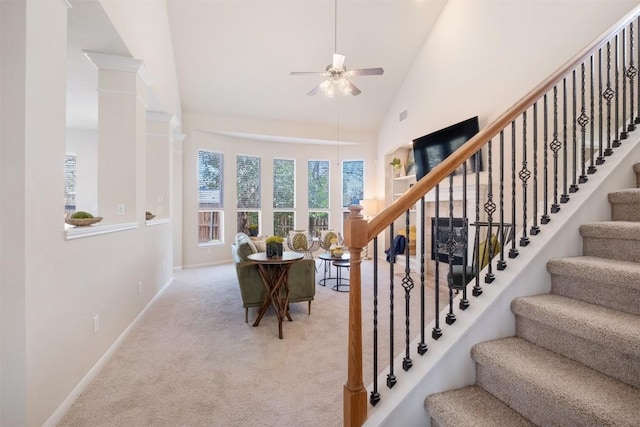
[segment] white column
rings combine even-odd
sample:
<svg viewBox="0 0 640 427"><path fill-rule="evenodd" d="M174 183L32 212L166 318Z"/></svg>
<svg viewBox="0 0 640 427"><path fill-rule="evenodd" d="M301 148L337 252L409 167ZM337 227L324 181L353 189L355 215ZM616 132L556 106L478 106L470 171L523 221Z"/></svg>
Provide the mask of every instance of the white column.
<svg viewBox="0 0 640 427"><path fill-rule="evenodd" d="M142 61L137 59L92 52L85 52L86 56L99 68L98 171L98 215L104 217L103 223L107 224L136 222L140 219L144 219L145 151L146 142L145 87L152 84L153 80ZM142 192L138 198L137 188Z"/></svg>
<svg viewBox="0 0 640 427"><path fill-rule="evenodd" d="M146 159L146 200L145 209L155 215L155 219L170 218L171 199L170 195L172 162L173 151L172 146L171 123L173 116L159 112L147 112Z"/></svg>
<svg viewBox="0 0 640 427"><path fill-rule="evenodd" d="M186 135L178 133L174 133L173 138L173 161L171 197L171 215L173 235L173 265L174 269L181 269L183 264L183 169L183 145ZM197 217L193 217L192 223L197 221Z"/></svg>

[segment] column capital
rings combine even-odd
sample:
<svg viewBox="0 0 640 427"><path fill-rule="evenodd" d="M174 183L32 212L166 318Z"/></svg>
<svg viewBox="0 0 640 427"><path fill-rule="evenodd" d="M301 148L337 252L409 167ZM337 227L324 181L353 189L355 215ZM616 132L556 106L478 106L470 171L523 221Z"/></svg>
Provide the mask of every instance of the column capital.
<svg viewBox="0 0 640 427"><path fill-rule="evenodd" d="M126 72L137 73L146 86L151 86L155 81L150 72L142 60L134 58L108 54L84 50L83 52L88 59L99 69L106 69Z"/></svg>

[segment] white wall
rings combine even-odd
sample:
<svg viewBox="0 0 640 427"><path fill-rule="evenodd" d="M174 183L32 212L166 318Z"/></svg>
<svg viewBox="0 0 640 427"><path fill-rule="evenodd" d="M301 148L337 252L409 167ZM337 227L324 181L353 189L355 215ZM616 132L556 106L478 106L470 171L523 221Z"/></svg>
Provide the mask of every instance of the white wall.
<svg viewBox="0 0 640 427"><path fill-rule="evenodd" d="M512 1L496 0L449 0L436 24L406 77L381 126L378 137L378 158L382 158L399 146L409 144L416 138L478 114L481 128L488 124L620 18L638 3L634 0L611 0L549 1L527 0ZM399 123L398 114L408 109L408 118ZM378 179L384 178L385 165L380 165ZM380 185L378 197L384 199L383 189Z"/></svg>
<svg viewBox="0 0 640 427"><path fill-rule="evenodd" d="M22 2L0 2L2 13L0 62L2 66L1 167L1 260L0 279L2 327L1 336L1 381L2 398L0 424L4 426L39 426L55 422L78 391L77 386L160 289L171 280L171 222L148 227L144 220L144 208L138 210L136 229L70 240L65 239L63 216L64 179L63 168L66 145L66 7L62 1L27 0ZM137 178L135 185L136 207L145 205L145 157L138 155L136 159ZM93 318L100 315L100 330L93 334ZM144 140L137 139L139 146L136 151L144 153ZM141 281L142 292L137 292Z"/></svg>
<svg viewBox="0 0 640 427"><path fill-rule="evenodd" d="M307 160L330 160L330 174L337 177L331 180L330 195L331 200L330 227L338 230L342 228L341 189L340 182L341 170L338 163L347 160L365 160L365 183L364 194L366 198L374 194L376 163L374 150L369 149L375 139L372 134L368 144L365 136L359 136L361 143L356 145L339 145L334 144L322 145L262 141L217 134L212 131L229 129L225 126L226 121L207 115L184 113L184 131L189 135L184 144L183 157L184 172L183 197L184 226L183 231L183 264L189 266L226 262L231 260L230 246L236 233L236 158L237 154L259 156L262 160L262 234L269 234L273 232L272 222L273 178L273 157L296 159L296 204L297 208L296 227L300 229L306 229L308 199L306 191L307 185ZM224 152L224 245L197 247L197 152L200 148ZM247 128L258 130L262 133L269 134L268 129L277 129L277 124L267 122L259 123L247 121ZM311 137L318 135L303 129L297 134L305 134ZM325 129L327 136L332 130L335 135L335 129Z"/></svg>

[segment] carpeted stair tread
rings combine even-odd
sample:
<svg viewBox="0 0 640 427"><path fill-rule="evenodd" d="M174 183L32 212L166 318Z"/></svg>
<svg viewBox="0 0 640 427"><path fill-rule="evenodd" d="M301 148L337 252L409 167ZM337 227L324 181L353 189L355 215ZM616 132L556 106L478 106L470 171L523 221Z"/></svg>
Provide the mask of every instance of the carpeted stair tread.
<svg viewBox="0 0 640 427"><path fill-rule="evenodd" d="M636 175L636 184L640 189L640 163L637 163L633 165L633 170Z"/></svg>
<svg viewBox="0 0 640 427"><path fill-rule="evenodd" d="M588 237L594 238L609 239L634 240L640 240L640 223L631 221L604 221L602 222L596 222L582 225L579 227L580 233L583 238Z"/></svg>
<svg viewBox="0 0 640 427"><path fill-rule="evenodd" d="M441 426L482 427L509 426L514 427L527 427L535 425L481 388L477 386L469 386L460 389L429 395L425 401L425 405L431 417Z"/></svg>
<svg viewBox="0 0 640 427"><path fill-rule="evenodd" d="M636 203L640 204L640 188L629 188L631 189L626 189L612 192L608 194L609 203L622 203L627 204L632 203Z"/></svg>
<svg viewBox="0 0 640 427"><path fill-rule="evenodd" d="M547 269L549 273L564 276L571 276L584 279L592 279L607 284L620 284L618 285L640 290L640 264L635 262L588 256L579 256L554 259L547 262Z"/></svg>
<svg viewBox="0 0 640 427"><path fill-rule="evenodd" d="M534 296L517 298L512 301L511 307L514 314L533 319L541 323L555 327L565 333L571 334L615 349L622 352L640 357L640 316L558 295L550 294L543 294Z"/></svg>
<svg viewBox="0 0 640 427"><path fill-rule="evenodd" d="M535 423L541 425L594 425L637 426L640 419L640 390L609 377L578 363L522 339L512 337L480 343L473 346L470 353L477 364L477 384Z"/></svg>

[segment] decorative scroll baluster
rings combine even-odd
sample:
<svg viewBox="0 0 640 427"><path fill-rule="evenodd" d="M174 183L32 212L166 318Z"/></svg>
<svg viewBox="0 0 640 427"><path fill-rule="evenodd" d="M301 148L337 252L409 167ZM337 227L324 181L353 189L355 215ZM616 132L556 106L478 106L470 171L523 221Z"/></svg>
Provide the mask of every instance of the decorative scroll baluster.
<svg viewBox="0 0 640 427"><path fill-rule="evenodd" d="M592 174L596 172L595 161L595 126L594 128L595 123L594 116L595 112L594 87L594 59L593 54L590 58L590 71L589 75L590 81L590 114L589 118L590 130L590 145L589 166L587 170L587 174Z"/></svg>
<svg viewBox="0 0 640 427"><path fill-rule="evenodd" d="M629 54L630 58L629 63L629 67L626 72L626 76L629 80L629 86L630 116L629 123L627 127L627 131L634 131L636 128L634 121L634 109L635 105L634 96L634 81L638 71L634 63L634 57L633 53L634 47L634 39L633 22L631 22L629 26L629 38L630 42L629 49ZM640 98L640 91L638 95Z"/></svg>
<svg viewBox="0 0 640 427"><path fill-rule="evenodd" d="M493 192L492 162L492 140L488 140L488 177L487 200L484 205L484 209L487 215L488 226L487 241L489 256L489 261L487 265L487 272L484 279L485 283L491 283L495 280L495 276L492 270L492 262L495 249L493 246L491 237L493 228L493 215L496 209L496 205L493 201ZM479 229L479 224L476 224L476 229ZM475 259L479 261L479 258Z"/></svg>
<svg viewBox="0 0 640 427"><path fill-rule="evenodd" d="M602 67L602 49L598 49L598 106L599 128L599 144L598 157L596 161L596 165L601 165L605 162L603 150L603 141L604 143L603 134L603 90Z"/></svg>
<svg viewBox="0 0 640 427"><path fill-rule="evenodd" d="M564 180L565 190L567 185L566 176L566 156L567 152L566 148L566 144L561 144L558 138L558 111L557 86L554 86L553 93L553 138L549 146L553 153L554 170L553 175L554 196L553 203L551 207L551 213L556 213L560 211L560 206L558 203L558 151L564 146L564 158L565 162L564 166L565 182ZM565 194L567 200L569 196ZM565 116L566 114L566 107L565 109ZM565 127L565 134L566 132L566 125Z"/></svg>
<svg viewBox="0 0 640 427"><path fill-rule="evenodd" d="M620 133L620 140L628 139L628 134L625 128L625 125L627 118L626 112L627 108L627 83L625 78L627 70L626 59L626 28L622 28L621 55L621 64L617 65L622 67L622 74L621 78L622 90L622 125L621 123L622 129Z"/></svg>
<svg viewBox="0 0 640 427"><path fill-rule="evenodd" d="M436 253L435 260L434 283L435 309L435 323L432 332L432 338L436 340L442 336L442 331L440 327L440 312L439 289L439 265L438 248L432 248L432 252ZM436 184L435 189L435 209L433 221L435 221L436 226L435 229L435 239L431 241L435 241L437 245L440 240L439 229L439 184Z"/></svg>
<svg viewBox="0 0 640 427"><path fill-rule="evenodd" d="M386 382L388 388L393 388L397 382L397 378L394 373L394 298L394 262L389 263L389 276L390 284L389 282L390 291L389 314L389 353L390 359L389 371ZM390 223L390 235L392 240L395 235L394 230L394 224Z"/></svg>
<svg viewBox="0 0 640 427"><path fill-rule="evenodd" d="M604 151L604 156L609 156L613 154L612 146L611 133L611 104L612 100L615 96L615 93L611 86L611 45L609 41L607 44L607 71L606 75L607 79L606 88L603 94L603 96L606 101L607 108L606 109L606 118L607 116L606 126L607 142L606 147Z"/></svg>
<svg viewBox="0 0 640 427"><path fill-rule="evenodd" d="M573 90L572 93L572 103L573 107L572 112L572 124L573 122L572 131L572 153L573 153L572 184L570 187L570 193L578 192L579 188L577 184L577 133L575 123L577 123L577 93L576 74L576 70L573 70L572 77Z"/></svg>
<svg viewBox="0 0 640 427"><path fill-rule="evenodd" d="M543 214L540 220L541 224L546 224L550 222L550 219L548 207L548 201L549 197L548 192L548 152L549 148L548 141L548 97L545 93L543 104L543 113L544 117L543 124ZM557 152L554 160L554 203L557 203ZM554 86L555 95L557 99L557 87ZM557 108L555 112L557 115ZM557 127L557 120L556 122L556 129Z"/></svg>
<svg viewBox="0 0 640 427"><path fill-rule="evenodd" d="M499 201L499 211L500 233L500 238L501 248L505 248L504 221L504 130L501 130L499 139L500 143L499 153L500 152L499 162L500 166L499 173L500 174L499 179L500 190ZM501 271L507 268L507 264L504 258L504 250L501 250L499 259L496 268Z"/></svg>
<svg viewBox="0 0 640 427"><path fill-rule="evenodd" d="M448 255L448 274L447 279L449 295L449 311L446 316L446 323L450 325L456 322L456 317L453 311L453 301L454 297L453 286L453 261L457 247L457 243L454 236L453 219L453 174L449 174L449 230L447 242L446 246Z"/></svg>
<svg viewBox="0 0 640 427"><path fill-rule="evenodd" d="M516 130L515 121L511 121L511 129L512 133L511 138L512 147L511 154L511 186L512 192L511 196L512 204L512 223L515 228L516 222ZM519 253L516 247L515 238L511 240L512 246L509 251L509 258L513 258L517 257Z"/></svg>
<svg viewBox="0 0 640 427"><path fill-rule="evenodd" d="M405 355L402 366L405 371L408 371L412 366L412 360L410 356L410 310L411 292L414 287L414 282L410 274L410 254L408 249L405 255L406 264L405 262L405 274L402 280L402 286L405 292ZM405 236L409 237L410 225L410 211L407 209L405 216Z"/></svg>
<svg viewBox="0 0 640 427"><path fill-rule="evenodd" d="M522 149L522 168L519 172L519 177L522 182L522 203L523 201L522 214L523 220L522 235L520 239L520 246L527 246L529 243L529 238L527 235L527 189L528 191L527 182L531 175L531 173L527 168L527 112L523 111L523 129L522 142L523 140Z"/></svg>
<svg viewBox="0 0 640 427"><path fill-rule="evenodd" d="M640 78L638 79L637 80L637 107L636 112L637 110L638 116L634 119L635 124L640 124ZM640 17L638 17L637 27L638 29L637 33L638 35L638 43L636 43L637 50L637 54L639 66L640 66Z"/></svg>
<svg viewBox="0 0 640 427"><path fill-rule="evenodd" d="M584 61L581 65L581 113L577 120L577 124L581 126L581 174L578 182L582 184L583 183L587 182L588 178L586 174L585 168L586 160L586 125L589 123L589 119L586 114L585 97L585 66Z"/></svg>
<svg viewBox="0 0 640 427"><path fill-rule="evenodd" d="M378 310L378 237L373 238L373 269L374 273L373 278L373 389L370 394L370 404L374 406L380 401L381 397L378 391Z"/></svg>
<svg viewBox="0 0 640 427"><path fill-rule="evenodd" d="M462 179L463 191L463 202L462 206L463 214L463 223L461 240L464 241L462 278L463 282L462 297L459 302L459 308L462 310L466 310L469 306L469 301L467 297L467 271L466 267L468 264L468 226L467 207L468 209L467 200L467 164L466 161L463 165L463 175ZM477 155L474 157L478 158L481 156Z"/></svg>
<svg viewBox="0 0 640 427"><path fill-rule="evenodd" d="M568 163L568 133L567 129L568 107L568 99L567 80L565 76L563 79L563 141L562 145L563 149L563 193L560 198L560 203L566 203L570 200L568 182L568 172L569 168ZM552 209L552 213L559 211L559 205L555 212ZM555 116L557 119L557 114Z"/></svg>
<svg viewBox="0 0 640 427"><path fill-rule="evenodd" d="M537 155L538 147L538 119L537 102L533 104L533 199L533 210L532 217L533 223L530 229L530 235L535 235L539 234L540 230L539 226L537 225L538 199L538 153Z"/></svg>
<svg viewBox="0 0 640 427"><path fill-rule="evenodd" d="M619 56L619 37L620 36L616 35L614 44L615 48L615 58L614 83L615 87L614 91L616 95L620 93L619 69L620 65ZM616 100L614 111L614 121L615 137L612 143L612 147L615 148L619 147L621 144L621 137L619 129L620 128L619 109L620 100Z"/></svg>
<svg viewBox="0 0 640 427"><path fill-rule="evenodd" d="M425 274L425 267L426 263L425 254L425 232L426 224L425 203L425 199L423 196L420 200L420 225L421 223L420 232L420 272L421 294L421 325L420 327L421 335L420 343L418 343L417 350L418 354L423 355L427 352L428 348L425 335L425 301L426 297Z"/></svg>

